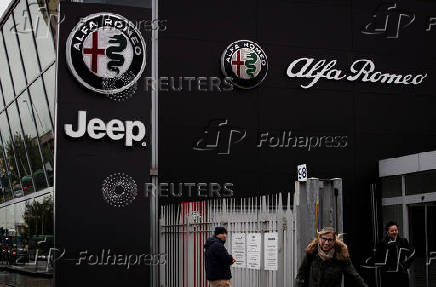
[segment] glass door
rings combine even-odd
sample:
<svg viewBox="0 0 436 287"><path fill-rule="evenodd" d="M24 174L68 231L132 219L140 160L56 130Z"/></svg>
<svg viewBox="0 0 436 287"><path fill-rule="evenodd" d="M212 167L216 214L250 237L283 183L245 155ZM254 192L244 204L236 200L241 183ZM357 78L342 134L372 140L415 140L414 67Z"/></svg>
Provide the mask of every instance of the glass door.
<svg viewBox="0 0 436 287"><path fill-rule="evenodd" d="M409 229L410 241L416 249L416 258L410 270L411 274L411 286L416 287L427 287L436 286L436 203L429 203L425 204L409 205Z"/></svg>

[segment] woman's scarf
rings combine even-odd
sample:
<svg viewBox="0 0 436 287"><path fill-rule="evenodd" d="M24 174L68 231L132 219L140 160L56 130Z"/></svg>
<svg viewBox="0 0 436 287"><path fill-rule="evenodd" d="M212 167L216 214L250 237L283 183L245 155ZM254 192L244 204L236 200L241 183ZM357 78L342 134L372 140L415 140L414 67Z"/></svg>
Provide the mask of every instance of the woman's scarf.
<svg viewBox="0 0 436 287"><path fill-rule="evenodd" d="M318 254L320 258L324 261L329 260L333 258L335 252L335 248L334 247L332 248L327 252L323 251L320 245L318 245Z"/></svg>

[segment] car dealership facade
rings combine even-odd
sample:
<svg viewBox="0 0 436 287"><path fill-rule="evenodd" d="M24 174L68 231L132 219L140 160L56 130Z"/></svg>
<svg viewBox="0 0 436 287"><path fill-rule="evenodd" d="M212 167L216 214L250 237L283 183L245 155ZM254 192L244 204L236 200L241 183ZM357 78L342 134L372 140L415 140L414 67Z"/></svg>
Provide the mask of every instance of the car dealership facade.
<svg viewBox="0 0 436 287"><path fill-rule="evenodd" d="M374 231L381 237L383 223L393 219L399 222L402 235L415 238L425 231L425 241L416 242L424 266L429 259L435 232L430 223L435 218L434 203L436 132L434 105L434 42L436 9L425 2L384 4L377 1L332 0L328 1L219 1L203 3L149 0L64 1L72 7L84 6L83 16L58 9L58 2L50 0L18 0L11 3L1 20L0 59L0 122L1 166L0 227L11 228L24 225L22 217L26 202L53 195L55 161L63 171L62 183L77 182L80 166L93 154L103 150L113 162L132 156L146 162L142 177L107 173L99 179L128 181L133 178L139 187L146 183L179 186L180 196L162 196L160 204L203 200L199 193L186 192L191 183L195 188L204 183L213 191L212 186L220 186L220 192L206 192L210 198L231 187L231 196L237 198L293 192L297 165L307 163L310 176L321 178L343 178L343 208L345 240L358 267L372 254ZM145 70L133 93L97 98L98 90L74 63L74 46L75 34L69 48L67 39L82 17L98 13L102 7L108 7L106 11L135 21L144 38ZM116 111L138 108L132 101L141 97L150 99L142 102L145 119L125 116L122 128L126 135L122 139L112 132L115 119L122 118ZM150 224L149 233L158 228L158 203L152 200L144 216ZM89 129L91 119L105 124L104 137L98 135L99 128ZM55 116L56 90L66 99ZM110 206L128 205L115 200L109 193L103 198ZM57 149L54 157L56 121L58 129L58 147L68 147L71 153ZM375 194L379 216L375 219L370 192ZM100 62L89 56L87 64L92 72ZM415 274L433 274L435 266L429 269L417 268ZM84 105L91 85L95 101ZM153 233L146 244L157 245L158 237ZM130 44L136 57L140 54L134 40ZM83 45L91 45L93 39L82 37ZM56 87L56 75L59 81L69 84ZM362 270L371 282L373 273ZM142 127L139 122L144 122L144 136L139 136ZM75 198L59 196L60 200L70 201ZM417 280L416 286L425 286L426 282ZM97 47L88 53L100 53ZM93 200L80 195L80 200ZM64 216L59 222L69 222ZM128 125L132 127L129 140ZM56 196L63 191L57 188Z"/></svg>

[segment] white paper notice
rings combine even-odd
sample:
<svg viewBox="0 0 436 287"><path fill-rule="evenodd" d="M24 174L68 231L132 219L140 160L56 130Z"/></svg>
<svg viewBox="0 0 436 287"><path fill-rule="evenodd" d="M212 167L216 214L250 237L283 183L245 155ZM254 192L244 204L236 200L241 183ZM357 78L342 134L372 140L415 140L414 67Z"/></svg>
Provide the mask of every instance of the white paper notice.
<svg viewBox="0 0 436 287"><path fill-rule="evenodd" d="M232 256L235 257L236 261L232 266L232 267L239 268L246 268L246 234L244 233L233 233L232 236Z"/></svg>
<svg viewBox="0 0 436 287"><path fill-rule="evenodd" d="M277 271L278 269L278 233L265 233L264 236L264 269L267 270Z"/></svg>
<svg viewBox="0 0 436 287"><path fill-rule="evenodd" d="M261 260L261 234L259 233L248 233L247 236L247 268L252 269L260 270Z"/></svg>

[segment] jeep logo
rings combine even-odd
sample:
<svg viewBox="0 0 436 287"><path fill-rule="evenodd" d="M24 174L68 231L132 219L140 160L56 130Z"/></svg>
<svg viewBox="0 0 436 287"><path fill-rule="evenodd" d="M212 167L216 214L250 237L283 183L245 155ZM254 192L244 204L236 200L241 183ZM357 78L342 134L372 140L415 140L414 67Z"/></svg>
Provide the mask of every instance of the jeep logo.
<svg viewBox="0 0 436 287"><path fill-rule="evenodd" d="M111 120L107 123L98 118L91 118L87 124L87 111L78 111L78 125L76 130L73 130L72 124L65 124L65 133L69 136L75 138L80 138L87 132L90 137L94 139L101 139L107 135L111 140L120 140L125 138L125 146L132 146L133 142L138 142L144 139L146 131L145 125L140 121L123 121L116 119ZM142 146L146 146L146 141L142 141Z"/></svg>

